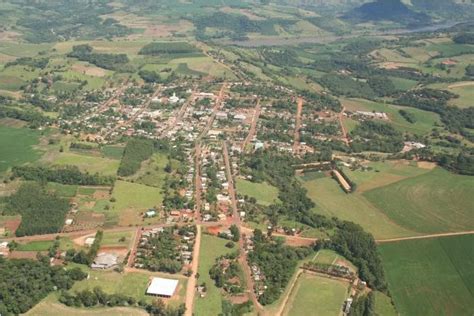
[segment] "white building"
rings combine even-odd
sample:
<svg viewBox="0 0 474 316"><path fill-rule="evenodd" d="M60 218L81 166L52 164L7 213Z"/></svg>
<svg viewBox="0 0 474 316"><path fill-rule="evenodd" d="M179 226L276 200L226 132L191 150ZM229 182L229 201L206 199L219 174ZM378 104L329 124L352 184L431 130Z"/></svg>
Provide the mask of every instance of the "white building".
<svg viewBox="0 0 474 316"><path fill-rule="evenodd" d="M159 296L160 297L168 297L166 298L172 297L175 292L178 285L178 280L172 279L168 279L156 277L154 277L150 283L146 292L147 295Z"/></svg>

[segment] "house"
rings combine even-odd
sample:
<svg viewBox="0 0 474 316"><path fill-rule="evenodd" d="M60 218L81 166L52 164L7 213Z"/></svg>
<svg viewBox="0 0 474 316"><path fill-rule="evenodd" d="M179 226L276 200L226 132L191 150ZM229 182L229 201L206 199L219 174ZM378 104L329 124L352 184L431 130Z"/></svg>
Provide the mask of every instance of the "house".
<svg viewBox="0 0 474 316"><path fill-rule="evenodd" d="M216 115L216 119L220 120L224 120L228 118L228 114L225 112L219 111L221 112L217 112Z"/></svg>
<svg viewBox="0 0 474 316"><path fill-rule="evenodd" d="M149 295L167 298L169 298L173 296L176 290L178 284L178 280L172 279L158 278L160 277L154 277L150 283L147 289L146 294Z"/></svg>
<svg viewBox="0 0 474 316"><path fill-rule="evenodd" d="M66 225L72 225L73 221L73 219L66 219L65 224Z"/></svg>
<svg viewBox="0 0 474 316"><path fill-rule="evenodd" d="M145 213L146 217L150 218L151 217L155 217L156 215L156 211L154 210L150 210Z"/></svg>
<svg viewBox="0 0 474 316"><path fill-rule="evenodd" d="M174 104L180 101L179 97L176 96L176 93L172 93L174 94L168 99L171 104Z"/></svg>
<svg viewBox="0 0 474 316"><path fill-rule="evenodd" d="M94 269L108 269L116 267L118 264L118 256L108 253L99 253L97 257L95 258L93 263L91 264L91 268Z"/></svg>
<svg viewBox="0 0 474 316"><path fill-rule="evenodd" d="M95 239L94 237L90 237L86 238L84 243L85 245L90 247L94 243Z"/></svg>
<svg viewBox="0 0 474 316"><path fill-rule="evenodd" d="M226 220L226 215L224 214L218 214L218 216L217 216L220 221L222 221Z"/></svg>
<svg viewBox="0 0 474 316"><path fill-rule="evenodd" d="M256 143L255 141L254 149L256 150L264 148L264 143L259 141L257 141Z"/></svg>
<svg viewBox="0 0 474 316"><path fill-rule="evenodd" d="M246 116L243 114L237 114L234 116L234 120L239 121L244 121L246 120Z"/></svg>

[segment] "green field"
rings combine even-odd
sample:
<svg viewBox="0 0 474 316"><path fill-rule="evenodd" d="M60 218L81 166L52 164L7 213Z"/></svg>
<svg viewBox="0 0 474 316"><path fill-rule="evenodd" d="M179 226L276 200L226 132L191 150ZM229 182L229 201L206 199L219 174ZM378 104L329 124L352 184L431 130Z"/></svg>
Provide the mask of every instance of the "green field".
<svg viewBox="0 0 474 316"><path fill-rule="evenodd" d="M104 175L115 175L117 171L120 162L118 160L80 154L69 152L64 152L59 155L57 159L54 160L54 164L61 165L74 165L83 171L94 173L98 172Z"/></svg>
<svg viewBox="0 0 474 316"><path fill-rule="evenodd" d="M295 287L292 291L291 295L285 310L284 315L304 315L333 316L341 314L343 303L347 296L347 291L349 283L313 275L303 273L300 276Z"/></svg>
<svg viewBox="0 0 474 316"><path fill-rule="evenodd" d="M194 307L194 315L198 316L217 315L222 313L222 295L220 289L215 286L213 281L209 275L209 270L215 262L215 259L220 256L230 252L230 250L224 246L227 242L226 240L206 234L202 234L201 241L201 248L199 254L199 263L198 272L200 276L197 282L199 284L205 282L207 287L207 295L203 298L196 295Z"/></svg>
<svg viewBox="0 0 474 316"><path fill-rule="evenodd" d="M39 159L40 153L32 147L38 144L38 140L40 135L39 132L26 128L18 128L3 126L0 125L0 174L4 172L13 166L19 165Z"/></svg>
<svg viewBox="0 0 474 316"><path fill-rule="evenodd" d="M34 241L24 244L19 244L16 250L19 251L46 251L53 245L54 241L52 240L48 240L44 241ZM66 249L74 248L74 245L72 241L68 238L60 238L60 247L58 247L62 250L68 250Z"/></svg>
<svg viewBox="0 0 474 316"><path fill-rule="evenodd" d="M132 240L133 231L124 231L120 232L112 231L105 231L103 235L103 238L101 244L103 246L114 247L118 246L129 247ZM122 239L125 238L125 240L121 241L120 240Z"/></svg>
<svg viewBox="0 0 474 316"><path fill-rule="evenodd" d="M346 99L342 102L349 111L371 111L384 112L388 115L390 124L391 124L398 130L402 132L406 132L423 135L428 133L432 130L436 123L440 124L439 115L432 112L425 111L414 108L393 105L358 99ZM417 121L413 124L408 122L397 112L402 109L412 114Z"/></svg>
<svg viewBox="0 0 474 316"><path fill-rule="evenodd" d="M237 191L240 195L252 197L256 199L258 204L265 205L269 205L275 203L278 199L278 189L275 187L265 182L263 183L256 183L252 182L242 179L237 179L236 183L236 187Z"/></svg>
<svg viewBox="0 0 474 316"><path fill-rule="evenodd" d="M400 315L472 315L474 298L474 235L465 235L464 236L448 237L433 239L415 240L383 244L379 248L385 269L390 291Z"/></svg>
<svg viewBox="0 0 474 316"><path fill-rule="evenodd" d="M62 316L66 315L73 316L95 316L93 315L102 316L145 316L149 315L146 311L138 308L123 307L103 308L79 308L67 307L67 306L57 302L57 293L52 293L42 301L26 313L23 315L30 316L42 316L46 315L51 316Z"/></svg>
<svg viewBox="0 0 474 316"><path fill-rule="evenodd" d="M386 295L380 292L376 291L374 291L375 299L375 311L376 315L383 316L397 316L398 314L390 298Z"/></svg>
<svg viewBox="0 0 474 316"><path fill-rule="evenodd" d="M460 97L449 100L448 104L462 108L466 108L474 106L474 82L470 81L462 82L444 84L434 84L429 86L430 88L441 89L447 90L458 95Z"/></svg>
<svg viewBox="0 0 474 316"><path fill-rule="evenodd" d="M116 159L120 160L122 158L124 149L126 147L122 146L106 146L102 147L102 153L103 153L105 157L109 158Z"/></svg>
<svg viewBox="0 0 474 316"><path fill-rule="evenodd" d="M123 181L116 181L112 195L112 197L116 199L116 202L111 203L112 207L111 211L106 211L107 218L113 221L120 219L120 223L124 225L133 224L137 223L141 218L139 214L149 208L161 205L163 198L162 193L160 188L152 187L140 184Z"/></svg>
<svg viewBox="0 0 474 316"><path fill-rule="evenodd" d="M381 210L393 221L399 225L408 229L422 233L432 233L470 230L474 229L474 177L457 175L440 168L437 168L428 173L365 192L363 196L376 207Z"/></svg>
<svg viewBox="0 0 474 316"><path fill-rule="evenodd" d="M391 221L385 214L373 205L362 195L357 193L347 194L342 190L337 182L331 178L327 177L319 179L303 182L304 187L308 190L308 196L315 202L316 206L314 210L316 212L330 217L335 216L341 219L352 221L359 224L374 235L376 239L385 238L391 238L416 235L417 234L404 228Z"/></svg>

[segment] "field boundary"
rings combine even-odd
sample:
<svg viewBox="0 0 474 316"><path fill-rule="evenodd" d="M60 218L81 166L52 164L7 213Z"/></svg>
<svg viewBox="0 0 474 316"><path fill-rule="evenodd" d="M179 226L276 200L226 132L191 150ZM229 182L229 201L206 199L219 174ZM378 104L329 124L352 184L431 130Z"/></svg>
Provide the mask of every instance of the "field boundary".
<svg viewBox="0 0 474 316"><path fill-rule="evenodd" d="M377 243L386 243L402 241L406 240L425 239L435 238L442 237L458 236L465 235L469 235L474 234L474 230L470 230L472 231L453 232L449 233L442 233L425 235L408 237L393 238L389 239L384 239L376 240Z"/></svg>

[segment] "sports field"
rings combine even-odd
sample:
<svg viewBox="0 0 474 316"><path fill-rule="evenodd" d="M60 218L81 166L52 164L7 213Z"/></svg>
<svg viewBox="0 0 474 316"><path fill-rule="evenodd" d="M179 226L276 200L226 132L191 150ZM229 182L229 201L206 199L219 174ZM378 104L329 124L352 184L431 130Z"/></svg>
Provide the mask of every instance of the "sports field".
<svg viewBox="0 0 474 316"><path fill-rule="evenodd" d="M436 168L428 173L393 183L389 185L364 192L363 196L377 208L382 211L394 222L407 229L423 233L432 233L470 230L474 229L474 177L457 175L440 168Z"/></svg>
<svg viewBox="0 0 474 316"><path fill-rule="evenodd" d="M278 201L278 189L275 187L265 182L263 183L256 183L252 182L242 179L237 179L236 184L237 191L240 195L252 197L256 199L258 204L265 205L269 205Z"/></svg>
<svg viewBox="0 0 474 316"><path fill-rule="evenodd" d="M347 296L347 291L349 283L313 275L302 273L299 278L292 292L289 300L285 308L284 315L307 315L330 316L340 315L342 310L343 304Z"/></svg>
<svg viewBox="0 0 474 316"><path fill-rule="evenodd" d="M198 269L199 277L196 284L201 284L205 281L207 288L207 294L203 299L197 295L195 296L194 309L194 315L198 316L217 315L222 313L222 296L219 288L214 285L214 281L209 277L209 270L215 262L216 258L232 251L224 246L228 241L217 237L205 234L202 234L201 247L199 254L199 265Z"/></svg>
<svg viewBox="0 0 474 316"><path fill-rule="evenodd" d="M400 315L472 315L474 298L474 235L463 235L465 236L446 237L433 239L413 240L393 243L381 244L379 248L386 273L390 291Z"/></svg>
<svg viewBox="0 0 474 316"><path fill-rule="evenodd" d="M0 174L4 172L13 166L19 165L37 160L40 156L40 153L32 147L38 144L40 133L37 131L26 128L17 128L0 125Z"/></svg>

